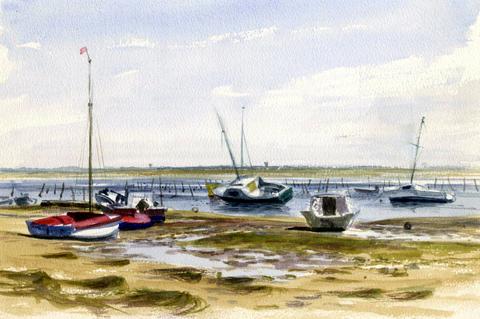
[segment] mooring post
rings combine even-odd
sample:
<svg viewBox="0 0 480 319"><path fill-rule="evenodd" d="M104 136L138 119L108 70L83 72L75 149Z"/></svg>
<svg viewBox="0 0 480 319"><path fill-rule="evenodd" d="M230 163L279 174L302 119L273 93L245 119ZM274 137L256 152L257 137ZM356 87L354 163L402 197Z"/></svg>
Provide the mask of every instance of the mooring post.
<svg viewBox="0 0 480 319"><path fill-rule="evenodd" d="M325 192L328 192L329 184L329 179L328 177L326 181Z"/></svg>
<svg viewBox="0 0 480 319"><path fill-rule="evenodd" d="M476 179L474 179L474 183L477 193L479 190L479 189L477 185Z"/></svg>
<svg viewBox="0 0 480 319"><path fill-rule="evenodd" d="M434 183L434 189L436 189L437 183L437 178L435 178Z"/></svg>

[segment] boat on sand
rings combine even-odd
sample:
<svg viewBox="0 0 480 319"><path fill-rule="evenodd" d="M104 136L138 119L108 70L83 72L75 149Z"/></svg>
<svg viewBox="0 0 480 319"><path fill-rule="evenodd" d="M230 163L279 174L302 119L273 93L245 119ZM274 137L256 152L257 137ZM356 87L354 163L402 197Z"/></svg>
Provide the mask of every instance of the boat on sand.
<svg viewBox="0 0 480 319"><path fill-rule="evenodd" d="M320 231L344 231L350 226L353 221L355 216L359 213L359 209L353 207L348 196L341 194L325 193L312 196L310 202L309 208L300 212L305 218L308 224L313 230Z"/></svg>

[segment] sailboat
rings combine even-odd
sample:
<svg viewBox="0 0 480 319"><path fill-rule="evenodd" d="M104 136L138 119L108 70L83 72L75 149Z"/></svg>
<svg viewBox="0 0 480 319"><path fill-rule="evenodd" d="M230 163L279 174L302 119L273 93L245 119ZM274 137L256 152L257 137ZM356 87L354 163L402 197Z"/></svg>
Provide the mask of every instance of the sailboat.
<svg viewBox="0 0 480 319"><path fill-rule="evenodd" d="M64 214L42 218L35 220L27 220L26 223L30 234L35 237L46 238L68 238L88 240L95 240L116 237L118 233L121 216L93 212L92 205L93 184L92 163L92 136L93 130L92 126L93 118L93 107L91 81L91 64L92 60L89 55L86 47L80 48L80 54L87 54L89 67L88 88L89 97L88 106L89 145L88 172L88 193L89 197L88 206L88 212L68 212Z"/></svg>
<svg viewBox="0 0 480 319"><path fill-rule="evenodd" d="M418 156L420 145L420 141L422 130L425 124L425 117L422 117L417 138L417 143L413 144L415 147L415 152L411 175L410 178L410 183L406 185L402 185L399 189L393 192L389 197L389 199L392 204L399 203L449 203L455 201L455 194L443 191L431 190L423 186L414 183L414 177L416 169Z"/></svg>
<svg viewBox="0 0 480 319"><path fill-rule="evenodd" d="M236 177L233 181L224 184L206 185L210 196L219 198L227 202L238 203L277 203L282 204L288 202L293 196L293 192L292 188L279 183L268 182L258 176L240 176L238 168L232 151L227 133L222 119L217 111L217 116L221 129L221 133L224 138ZM242 129L242 139L244 138ZM242 126L243 128L243 119L242 121ZM243 145L242 147L242 154L243 152Z"/></svg>

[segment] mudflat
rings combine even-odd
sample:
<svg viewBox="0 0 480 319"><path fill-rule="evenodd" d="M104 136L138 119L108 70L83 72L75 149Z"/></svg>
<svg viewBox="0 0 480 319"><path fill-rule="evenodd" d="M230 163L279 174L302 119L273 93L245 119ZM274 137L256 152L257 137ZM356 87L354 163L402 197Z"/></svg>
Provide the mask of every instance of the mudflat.
<svg viewBox="0 0 480 319"><path fill-rule="evenodd" d="M0 318L28 316L41 317L165 317L225 318L241 316L247 318L396 318L477 318L480 311L480 217L426 218L408 219L412 226L411 230L403 230L404 220L389 220L355 225L354 231L343 234L310 232L301 218L235 217L185 211L168 211L166 224L143 230L121 233L118 239L105 242L86 242L66 240L46 240L29 237L25 220L62 212L58 209L31 209L7 209L0 211Z"/></svg>

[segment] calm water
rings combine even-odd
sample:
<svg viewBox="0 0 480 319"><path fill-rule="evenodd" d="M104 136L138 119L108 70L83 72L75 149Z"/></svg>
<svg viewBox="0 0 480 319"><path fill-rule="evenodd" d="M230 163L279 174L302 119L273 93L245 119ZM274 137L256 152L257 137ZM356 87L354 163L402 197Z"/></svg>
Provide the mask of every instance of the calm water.
<svg viewBox="0 0 480 319"><path fill-rule="evenodd" d="M259 205L231 204L218 200L209 199L203 186L205 180L182 179L162 181L162 192L164 205L171 208L188 210L196 208L200 211L206 211L230 215L301 216L299 211L307 207L311 195L319 191L325 191L325 182L319 188L318 181L307 187L298 185L301 180L297 179L294 189L294 198L285 205ZM374 181L365 182L345 180L344 184L332 182L329 186L328 192L347 192L351 194L353 204L361 209L358 220L366 221L399 217L459 216L480 214L480 194L473 184L467 184L464 192L463 187L463 182L452 183L457 199L454 203L407 206L392 206L386 196L360 196L353 191L353 187L373 185ZM38 199L38 204L41 200L58 199L71 200L74 196L75 200L83 200L86 193L87 184L85 180L28 180L4 181L0 182L0 196L9 196L14 187L14 196L18 196L22 193L28 193L33 198ZM130 189L134 189L148 197L152 197L152 179L131 179L127 181ZM106 187L123 192L126 180L97 180L94 185L97 190ZM153 198L159 202L159 184L157 178L153 185ZM433 181L423 181L423 184L428 184L433 188ZM45 186L40 198L39 196L43 183ZM66 183L62 194L62 183ZM303 183L308 184L308 180L303 180ZM437 189L442 188L438 182ZM381 186L382 182L378 181L377 183ZM448 187L444 185L444 190Z"/></svg>

